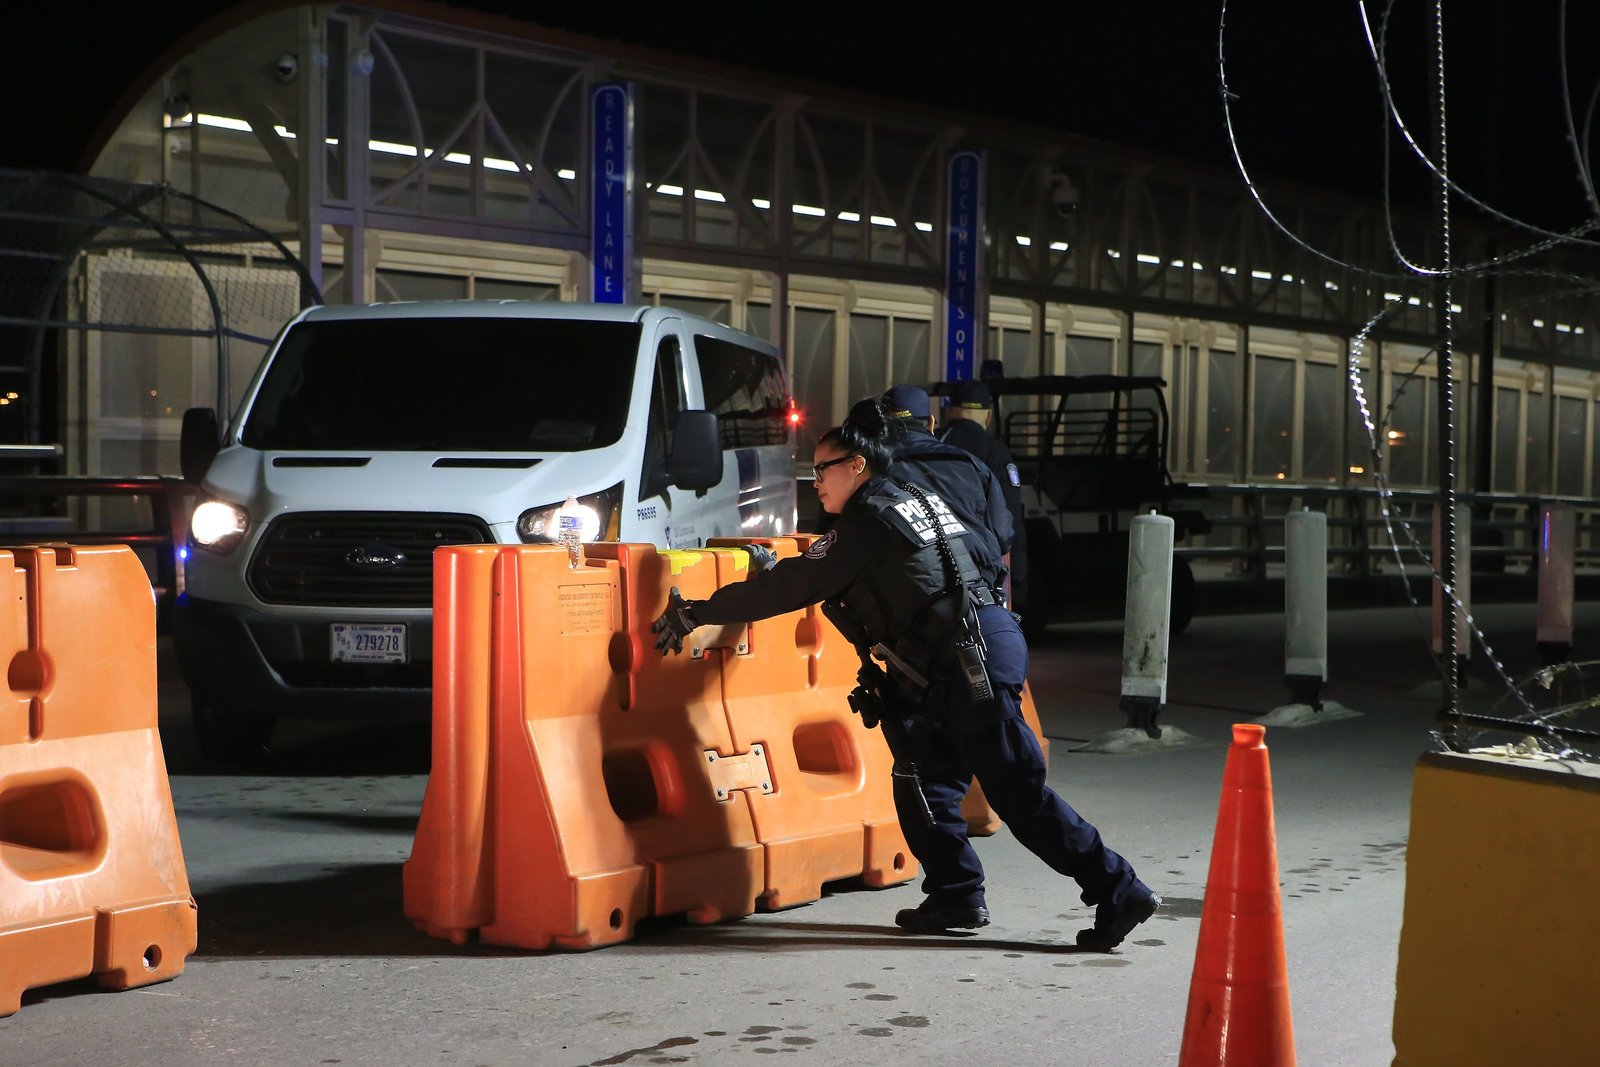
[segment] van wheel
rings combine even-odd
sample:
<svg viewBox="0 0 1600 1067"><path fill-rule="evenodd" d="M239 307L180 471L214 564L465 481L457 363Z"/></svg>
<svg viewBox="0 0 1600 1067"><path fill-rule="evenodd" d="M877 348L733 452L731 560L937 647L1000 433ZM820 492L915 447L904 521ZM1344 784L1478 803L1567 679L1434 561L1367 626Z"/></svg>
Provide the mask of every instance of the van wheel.
<svg viewBox="0 0 1600 1067"><path fill-rule="evenodd" d="M195 699L192 703L192 715L196 742L202 755L212 761L230 765L253 766L264 762L269 754L269 746L276 727L276 717L270 714L253 710L234 708L224 710L207 700Z"/></svg>

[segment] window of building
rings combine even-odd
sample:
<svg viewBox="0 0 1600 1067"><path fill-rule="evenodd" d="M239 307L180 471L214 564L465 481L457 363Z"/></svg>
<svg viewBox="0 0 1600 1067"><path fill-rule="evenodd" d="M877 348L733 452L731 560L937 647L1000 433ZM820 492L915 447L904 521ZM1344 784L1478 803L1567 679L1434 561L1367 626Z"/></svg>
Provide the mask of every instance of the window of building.
<svg viewBox="0 0 1600 1067"><path fill-rule="evenodd" d="M1582 496L1585 491L1585 478L1584 465L1586 449L1586 401L1579 397L1562 396L1557 399L1556 494L1563 496Z"/></svg>
<svg viewBox="0 0 1600 1067"><path fill-rule="evenodd" d="M1335 365L1309 362L1304 365L1304 400L1303 404L1301 480L1307 483L1330 483L1339 481L1340 430L1347 398L1339 367Z"/></svg>
<svg viewBox="0 0 1600 1067"><path fill-rule="evenodd" d="M1522 397L1520 389L1500 387L1496 389L1495 404L1492 491L1512 493L1517 491L1518 455L1521 433L1521 420L1520 416Z"/></svg>
<svg viewBox="0 0 1600 1067"><path fill-rule="evenodd" d="M1234 476L1238 455L1238 410L1236 390L1236 355L1232 352L1212 349L1207 356L1206 431L1206 472L1214 478L1225 478Z"/></svg>
<svg viewBox="0 0 1600 1067"><path fill-rule="evenodd" d="M1295 404L1295 362L1289 359L1256 355L1254 359L1255 380L1253 406L1253 432L1251 468L1253 476L1286 481L1293 473L1293 439Z"/></svg>

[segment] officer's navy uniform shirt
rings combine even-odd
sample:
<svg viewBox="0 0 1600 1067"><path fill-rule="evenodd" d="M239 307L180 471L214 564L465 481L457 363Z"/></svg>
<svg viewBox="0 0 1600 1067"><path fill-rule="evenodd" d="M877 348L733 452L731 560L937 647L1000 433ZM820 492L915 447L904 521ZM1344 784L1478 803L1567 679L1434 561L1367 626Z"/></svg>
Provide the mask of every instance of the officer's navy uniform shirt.
<svg viewBox="0 0 1600 1067"><path fill-rule="evenodd" d="M1007 445L975 420L960 418L951 421L938 435L937 440L972 454L992 472L999 486L1014 527L1014 538L1011 548L1010 571L1014 592L1024 587L1027 575L1027 551L1023 507L1014 459Z"/></svg>

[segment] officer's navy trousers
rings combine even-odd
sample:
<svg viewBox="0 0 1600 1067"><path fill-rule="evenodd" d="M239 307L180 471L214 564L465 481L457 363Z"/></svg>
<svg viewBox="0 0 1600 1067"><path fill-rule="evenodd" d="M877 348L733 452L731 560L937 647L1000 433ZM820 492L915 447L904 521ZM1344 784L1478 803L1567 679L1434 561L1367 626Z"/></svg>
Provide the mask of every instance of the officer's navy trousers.
<svg viewBox="0 0 1600 1067"><path fill-rule="evenodd" d="M929 827L913 784L897 774L893 791L899 819L911 850L924 868L923 892L950 907L984 906L984 871L970 840L960 806L974 776L992 808L1020 842L1056 871L1078 881L1083 903L1121 905L1126 894L1140 884L1130 863L1104 845L1099 832L1046 784L1047 767L1039 743L1021 714L1021 691L1027 668L1027 647L1015 618L1001 607L980 608L980 626L987 646L986 667L996 699L988 708L972 705L963 678L956 671L918 707L897 699L890 704L900 709L911 751L894 753L898 764L908 757L915 763L935 826Z"/></svg>

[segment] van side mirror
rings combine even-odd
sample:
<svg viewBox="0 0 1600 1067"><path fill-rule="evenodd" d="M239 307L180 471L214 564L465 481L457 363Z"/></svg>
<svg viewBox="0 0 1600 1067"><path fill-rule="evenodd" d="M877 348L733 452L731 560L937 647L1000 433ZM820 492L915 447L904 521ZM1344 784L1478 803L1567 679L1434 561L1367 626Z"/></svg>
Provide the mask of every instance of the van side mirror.
<svg viewBox="0 0 1600 1067"><path fill-rule="evenodd" d="M701 410L688 410L680 413L674 431L674 446L667 462L668 472L673 484L683 489L699 492L712 488L722 479L723 463L717 416L712 412Z"/></svg>
<svg viewBox="0 0 1600 1067"><path fill-rule="evenodd" d="M184 481L199 485L219 449L218 421L215 411L210 408L190 408L183 413L180 442L180 469Z"/></svg>

